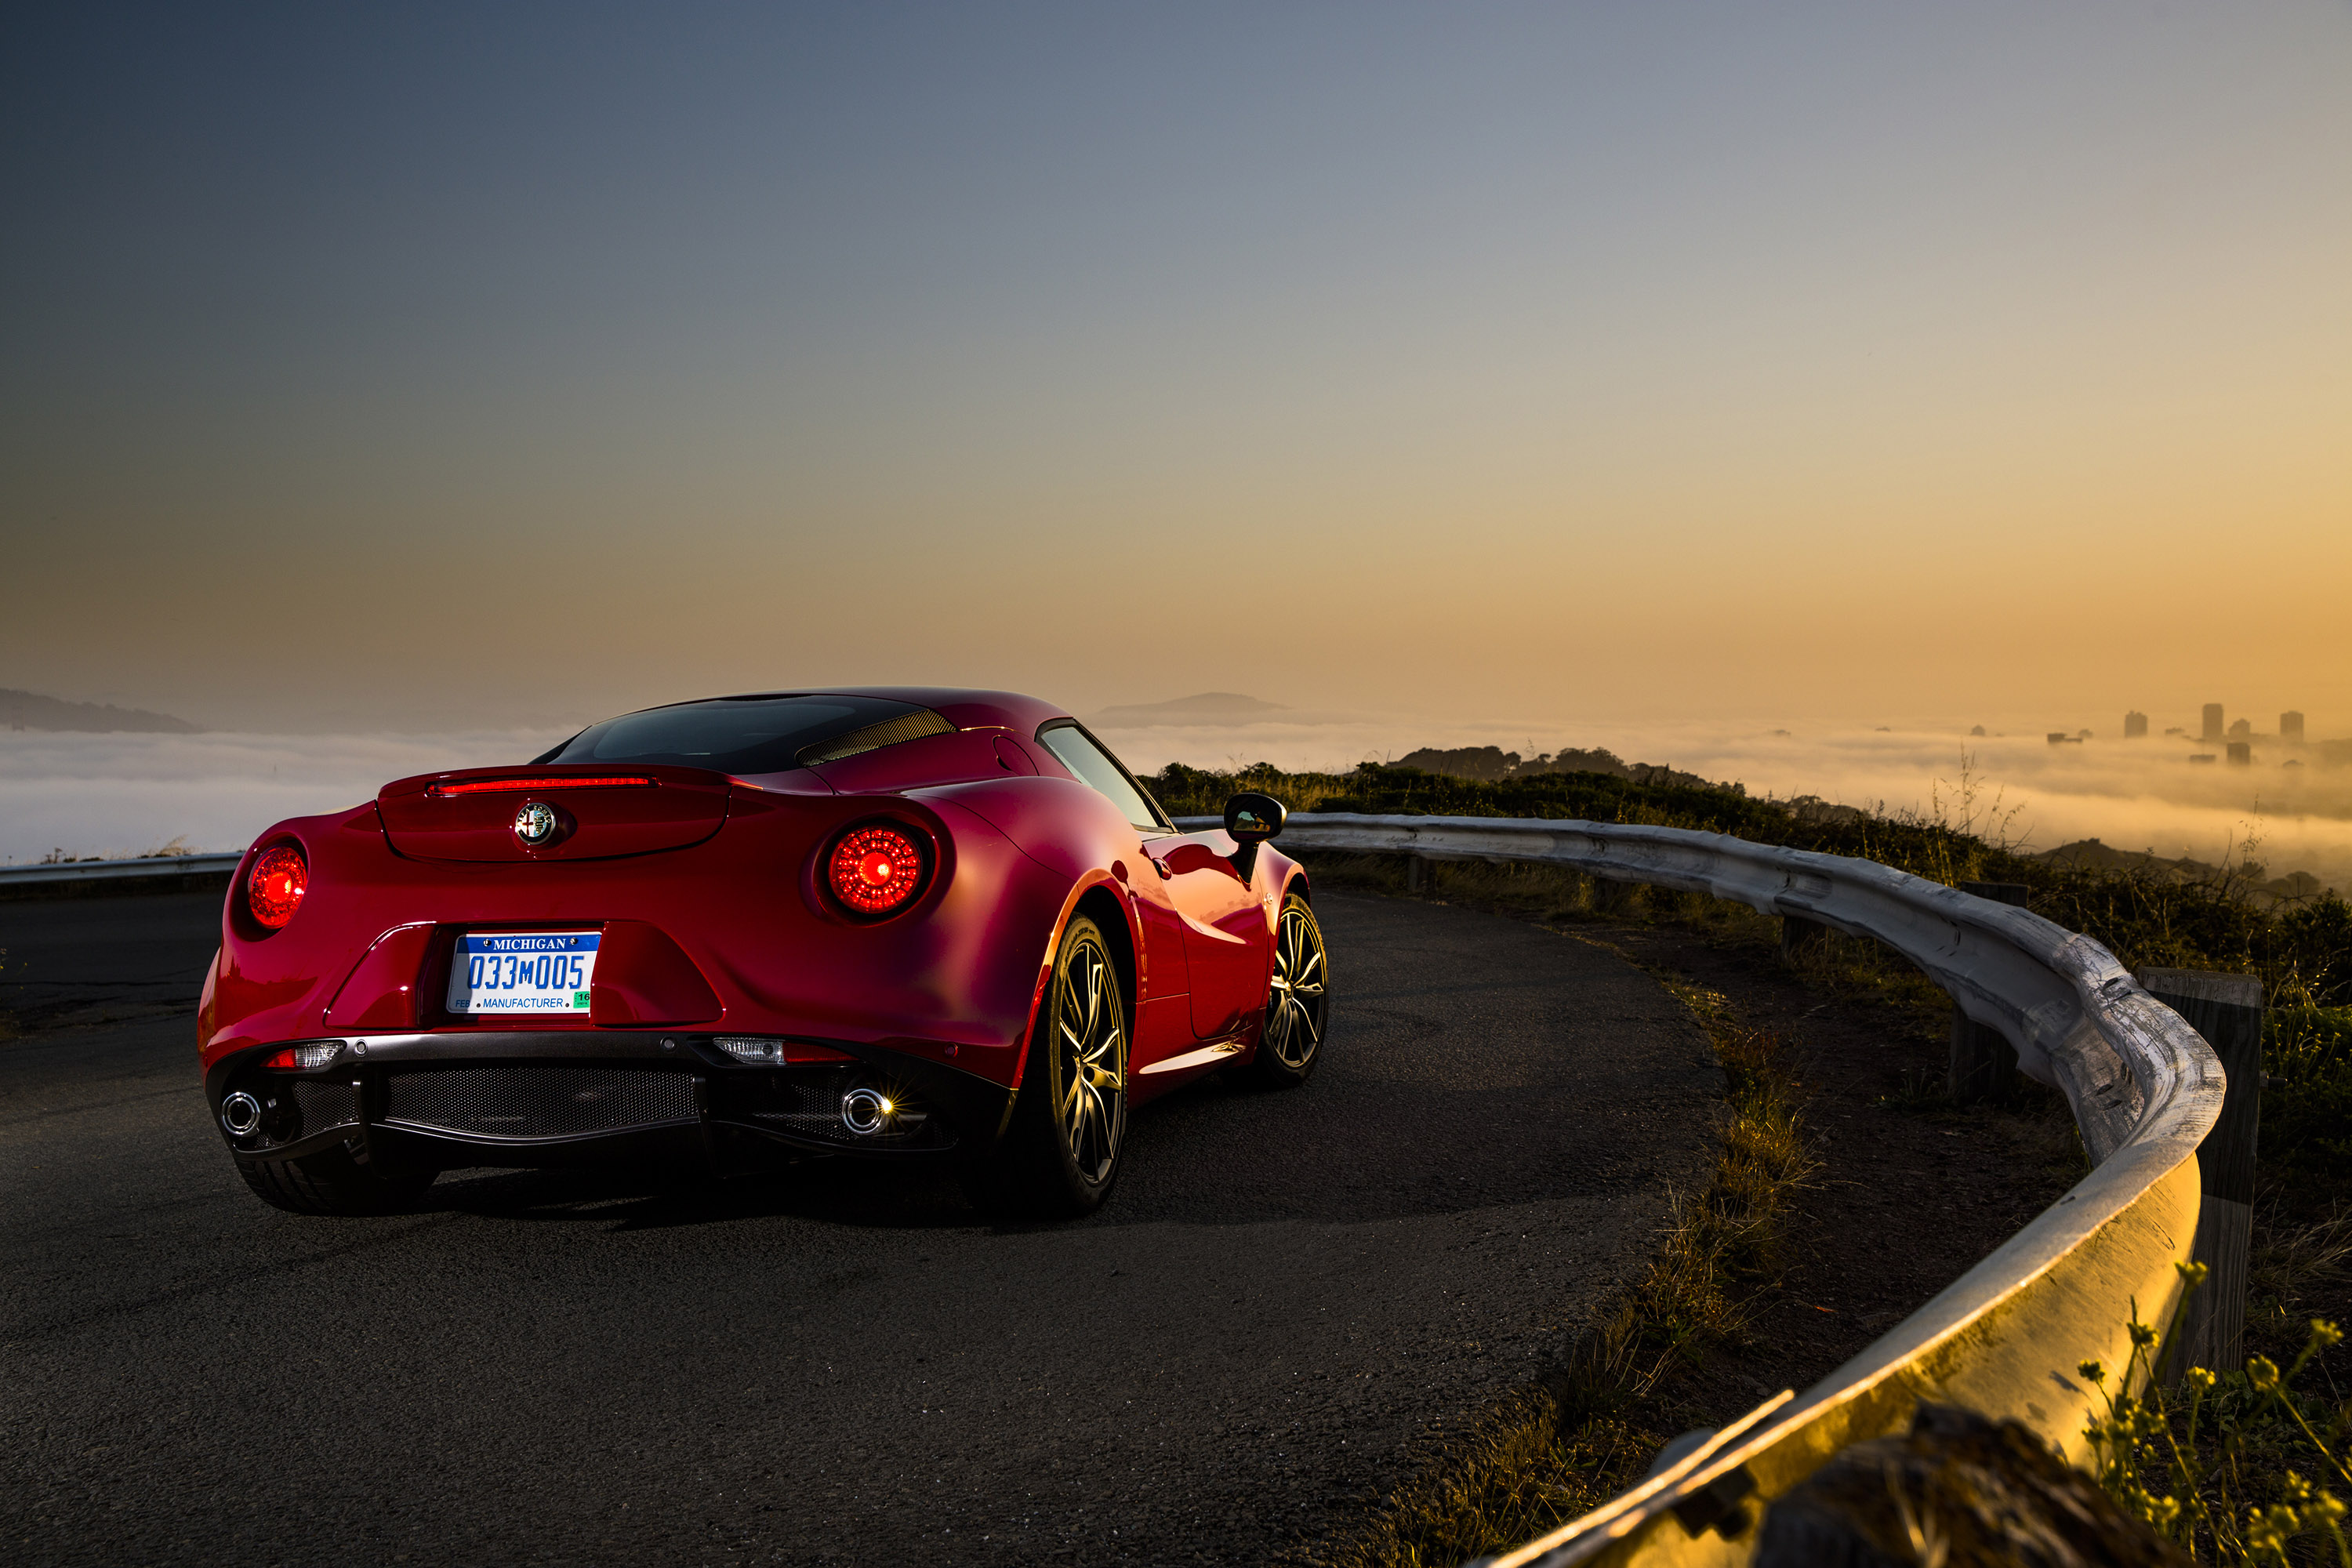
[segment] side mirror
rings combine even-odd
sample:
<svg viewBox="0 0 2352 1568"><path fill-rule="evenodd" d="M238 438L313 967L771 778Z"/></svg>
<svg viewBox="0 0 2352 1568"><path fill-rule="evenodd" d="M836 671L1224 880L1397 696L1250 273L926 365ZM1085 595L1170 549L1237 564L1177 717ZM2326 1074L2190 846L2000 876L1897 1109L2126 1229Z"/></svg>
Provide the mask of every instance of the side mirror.
<svg viewBox="0 0 2352 1568"><path fill-rule="evenodd" d="M1255 792L1241 792L1230 796L1223 807L1224 830L1242 845L1253 845L1276 837L1282 832L1286 819L1286 808L1273 796Z"/></svg>

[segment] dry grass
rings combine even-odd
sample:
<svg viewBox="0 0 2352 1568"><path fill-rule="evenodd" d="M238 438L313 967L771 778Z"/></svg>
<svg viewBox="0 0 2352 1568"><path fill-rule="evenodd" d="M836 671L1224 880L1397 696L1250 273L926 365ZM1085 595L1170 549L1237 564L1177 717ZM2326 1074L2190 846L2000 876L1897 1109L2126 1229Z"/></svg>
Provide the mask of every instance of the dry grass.
<svg viewBox="0 0 2352 1568"><path fill-rule="evenodd" d="M1657 1394L1675 1373L1746 1334L1748 1303L1778 1272L1791 1196L1816 1168L1801 1118L1792 1063L1780 1037L1738 1024L1721 995L1658 975L1706 1028L1727 1079L1722 1152L1705 1192L1675 1195L1671 1217L1643 1276L1544 1384L1494 1410L1423 1479L1400 1491L1360 1539L1334 1556L1346 1568L1444 1568L1523 1542L1589 1510L1639 1478L1667 1435L1652 1429Z"/></svg>
<svg viewBox="0 0 2352 1568"><path fill-rule="evenodd" d="M2248 1348L2278 1355L2293 1353L2312 1315L2342 1315L2352 1298L2352 1214L2340 1207L2302 1223L2284 1217L2275 1198L2254 1224L2249 1264Z"/></svg>

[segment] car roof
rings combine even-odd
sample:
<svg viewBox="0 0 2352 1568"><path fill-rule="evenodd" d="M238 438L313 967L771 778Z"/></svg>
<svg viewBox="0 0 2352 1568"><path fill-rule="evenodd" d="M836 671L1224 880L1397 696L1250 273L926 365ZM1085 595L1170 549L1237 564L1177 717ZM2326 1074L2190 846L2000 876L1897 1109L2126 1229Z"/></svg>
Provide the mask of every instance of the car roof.
<svg viewBox="0 0 2352 1568"><path fill-rule="evenodd" d="M843 686L737 693L709 700L826 695L867 697L902 702L932 710L961 729L1003 727L1026 735L1049 720L1072 717L1066 709L1026 695L1000 690L937 687Z"/></svg>

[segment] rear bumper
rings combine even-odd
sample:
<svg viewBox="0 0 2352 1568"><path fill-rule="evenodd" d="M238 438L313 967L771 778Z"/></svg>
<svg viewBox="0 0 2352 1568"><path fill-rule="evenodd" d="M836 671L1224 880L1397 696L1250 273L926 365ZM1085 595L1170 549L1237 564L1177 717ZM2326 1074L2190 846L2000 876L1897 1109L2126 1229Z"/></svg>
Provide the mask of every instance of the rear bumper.
<svg viewBox="0 0 2352 1568"><path fill-rule="evenodd" d="M331 1065L313 1072L267 1068L260 1064L295 1042L274 1042L215 1062L205 1084L216 1131L244 1158L284 1161L343 1145L383 1168L437 1169L684 1160L726 1170L756 1168L793 1152L903 1158L984 1150L995 1142L1010 1110L1013 1090L913 1054L845 1040L796 1040L826 1058L772 1066L745 1066L695 1031L535 1030L337 1036L341 1048ZM261 1104L261 1124L239 1137L222 1120L224 1100L243 1092ZM844 1100L856 1089L872 1089L889 1103L887 1124L871 1131L872 1099L845 1118Z"/></svg>

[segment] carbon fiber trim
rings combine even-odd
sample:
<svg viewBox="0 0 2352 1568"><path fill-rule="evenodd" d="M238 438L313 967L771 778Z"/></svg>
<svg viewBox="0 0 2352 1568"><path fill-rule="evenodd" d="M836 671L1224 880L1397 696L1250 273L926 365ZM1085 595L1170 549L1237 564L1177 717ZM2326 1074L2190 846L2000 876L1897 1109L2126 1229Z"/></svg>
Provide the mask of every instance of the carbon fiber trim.
<svg viewBox="0 0 2352 1568"><path fill-rule="evenodd" d="M527 1066L403 1071L387 1077L384 1123L481 1138L525 1140L585 1136L697 1118L695 1079L688 1072L595 1067Z"/></svg>

